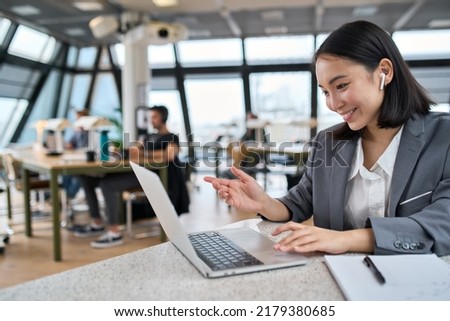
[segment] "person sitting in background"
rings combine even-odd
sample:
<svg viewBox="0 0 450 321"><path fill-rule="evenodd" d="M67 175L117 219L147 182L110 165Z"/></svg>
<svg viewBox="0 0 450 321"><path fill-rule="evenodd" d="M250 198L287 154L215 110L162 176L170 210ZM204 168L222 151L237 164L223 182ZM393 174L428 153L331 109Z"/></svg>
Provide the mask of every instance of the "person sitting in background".
<svg viewBox="0 0 450 321"><path fill-rule="evenodd" d="M92 248L106 248L123 244L123 236L119 224L121 211L118 205L121 199L121 193L127 189L142 188L134 173L130 172L109 174L101 177L89 176L80 176L80 182L85 191L87 201L90 211L92 222L84 229L75 232L76 236L81 237L104 233L99 238L91 243ZM179 150L179 137L175 134L170 132L167 127L168 109L164 106L155 106L150 109L152 126L157 132L146 136L143 144L137 142L135 146L129 148L130 160L137 161L144 159L151 162L167 162L168 170L168 194L178 214L189 212L189 196L186 187L183 169L178 158ZM99 186L104 197L105 202L107 223L108 227L105 233L105 224L100 214L96 190Z"/></svg>
<svg viewBox="0 0 450 321"><path fill-rule="evenodd" d="M285 222L273 231L273 236L288 232L275 246L277 251L302 253L319 252L337 254L349 252L373 253L377 255L434 253L441 256L450 254L450 143L448 136L450 113L430 112L431 105L435 104L414 77L392 38L385 30L367 21L357 21L344 25L331 33L317 50L313 60L318 84L325 97L327 107L341 116L343 122L318 133L311 143L306 172L297 185L281 198L274 198L265 193L255 180L236 167L231 170L238 179L231 180L212 177L205 178L228 204L242 210L259 213L269 220ZM301 223L314 218L314 226Z"/></svg>

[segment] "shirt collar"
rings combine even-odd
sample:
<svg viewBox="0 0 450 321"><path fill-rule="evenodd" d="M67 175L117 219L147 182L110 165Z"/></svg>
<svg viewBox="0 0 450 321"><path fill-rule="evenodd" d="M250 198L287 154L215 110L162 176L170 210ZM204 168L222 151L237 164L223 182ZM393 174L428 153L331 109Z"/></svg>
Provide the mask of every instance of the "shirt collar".
<svg viewBox="0 0 450 321"><path fill-rule="evenodd" d="M403 125L398 132L394 137L389 145L377 161L372 168L373 169L379 166L384 172L390 176L392 176L395 161L403 129ZM351 169L347 180L350 180L356 176L361 169L363 169L364 156L362 148L362 138L360 137L357 142L356 151L355 155L352 161Z"/></svg>
<svg viewBox="0 0 450 321"><path fill-rule="evenodd" d="M361 137L360 137L357 142L356 151L355 155L353 158L351 166L351 170L348 177L348 180L350 180L356 176L363 165L364 158L363 154Z"/></svg>
<svg viewBox="0 0 450 321"><path fill-rule="evenodd" d="M394 137L389 145L382 155L381 155L376 164L382 168L389 176L392 176L392 174L395 162L398 149L400 141L403 128L403 125L398 132Z"/></svg>

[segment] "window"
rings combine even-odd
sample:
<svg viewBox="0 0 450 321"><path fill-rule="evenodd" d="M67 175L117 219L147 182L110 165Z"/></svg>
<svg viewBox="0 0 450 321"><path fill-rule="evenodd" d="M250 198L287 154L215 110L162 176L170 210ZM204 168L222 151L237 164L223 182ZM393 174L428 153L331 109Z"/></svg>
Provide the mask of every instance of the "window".
<svg viewBox="0 0 450 321"><path fill-rule="evenodd" d="M175 66L175 60L174 49L173 44L168 44L164 45L150 45L148 48L148 60L151 68L171 68Z"/></svg>
<svg viewBox="0 0 450 321"><path fill-rule="evenodd" d="M10 140L28 105L28 101L21 99L16 99L0 97L1 112L0 115L0 147L6 147L10 141Z"/></svg>
<svg viewBox="0 0 450 321"><path fill-rule="evenodd" d="M83 68L88 69L88 68L92 69L94 66L95 60L97 53L97 48L93 47L86 47L80 49L78 58L78 62L77 64L78 68Z"/></svg>
<svg viewBox="0 0 450 321"><path fill-rule="evenodd" d="M314 51L314 38L311 34L310 36L290 36L248 38L244 40L246 60L248 64L262 64L285 63L294 63L307 61L311 61Z"/></svg>
<svg viewBox="0 0 450 321"><path fill-rule="evenodd" d="M77 58L78 60L79 49L73 46L70 46L68 53L67 62L67 66L70 67L74 67L76 66Z"/></svg>
<svg viewBox="0 0 450 321"><path fill-rule="evenodd" d="M37 31L24 26L20 25L17 30L14 36L10 46L8 50L8 53L26 58L43 62L49 62L54 52L56 42L54 38Z"/></svg>
<svg viewBox="0 0 450 321"><path fill-rule="evenodd" d="M58 108L57 117L60 118L65 118L73 108L73 106L70 106L69 101L70 103L70 93L72 89L73 77L72 75L68 74L64 74L63 78L61 79L62 83L61 91L58 104ZM70 119L69 117L69 121L73 121L75 118Z"/></svg>
<svg viewBox="0 0 450 321"><path fill-rule="evenodd" d="M70 97L70 103L69 105L73 107L78 109L82 109L86 107L85 105L87 100L87 96L92 77L90 74L80 74L73 77L72 91Z"/></svg>
<svg viewBox="0 0 450 321"><path fill-rule="evenodd" d="M242 79L237 75L212 75L208 78L203 75L203 78L191 77L187 78L185 82L186 94L194 141L204 145L207 142L215 141L219 135L236 138L241 136L244 130L245 114L243 88Z"/></svg>
<svg viewBox="0 0 450 321"><path fill-rule="evenodd" d="M243 60L242 43L240 39L216 39L214 40L182 41L177 44L179 55L179 59L181 64L186 67L203 66L220 66L241 65Z"/></svg>
<svg viewBox="0 0 450 321"><path fill-rule="evenodd" d="M8 19L0 17L0 44L2 44L8 30L11 24L11 23Z"/></svg>
<svg viewBox="0 0 450 321"><path fill-rule="evenodd" d="M416 59L431 59L450 58L450 30L425 30L423 31L401 31L393 33L393 38L404 58L409 60Z"/></svg>
<svg viewBox="0 0 450 321"><path fill-rule="evenodd" d="M315 50L317 51L321 45L326 39L329 35L329 33L325 34L321 34L317 35L316 40L316 48Z"/></svg>
<svg viewBox="0 0 450 321"><path fill-rule="evenodd" d="M111 63L108 52L108 48L105 46L101 49L101 53L99 63L99 68L104 70L109 69L111 69Z"/></svg>
<svg viewBox="0 0 450 321"><path fill-rule="evenodd" d="M171 68L175 66L175 58L173 44L168 44L164 45L148 45L148 60L149 64L152 69L165 68ZM117 61L115 61L119 66L123 66L125 62L125 49L123 44L116 44L113 48L115 52L115 57Z"/></svg>
<svg viewBox="0 0 450 321"><path fill-rule="evenodd" d="M276 142L283 142L309 139L309 127L305 126L299 126L294 121L309 121L311 113L311 74L308 72L269 72L265 73L252 73L250 76L250 89L252 110L261 119L269 120L271 124L265 131L270 134L271 141Z"/></svg>
<svg viewBox="0 0 450 321"><path fill-rule="evenodd" d="M57 98L55 94L57 90L61 75L60 72L54 71L51 72L34 105L32 109L31 113L23 130L21 134L19 142L22 143L31 143L36 140L36 136L35 123L39 120L43 119L47 119L56 117L55 112L55 107L57 107L55 100Z"/></svg>
<svg viewBox="0 0 450 321"><path fill-rule="evenodd" d="M437 111L444 111L449 112L450 94L450 67L445 67L435 68L429 67L431 68L412 68L411 70L414 76L421 85L427 90L431 97L437 104L437 106L433 106L432 110Z"/></svg>
<svg viewBox="0 0 450 321"><path fill-rule="evenodd" d="M101 116L111 120L117 120L121 124L122 120L121 103L119 100L118 91L113 77L111 73L99 73L94 84L93 95L91 105L91 115ZM109 134L109 138L120 140L122 139L122 129L115 127Z"/></svg>
<svg viewBox="0 0 450 321"><path fill-rule="evenodd" d="M33 89L36 85L41 73L32 69L14 65L5 63L1 65L0 72L0 97L19 98L29 99L32 95Z"/></svg>

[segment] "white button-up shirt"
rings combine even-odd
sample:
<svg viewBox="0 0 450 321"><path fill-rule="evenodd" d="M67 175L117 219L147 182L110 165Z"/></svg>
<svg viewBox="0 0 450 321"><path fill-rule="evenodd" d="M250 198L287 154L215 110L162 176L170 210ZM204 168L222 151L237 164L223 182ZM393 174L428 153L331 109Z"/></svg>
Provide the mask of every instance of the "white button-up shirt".
<svg viewBox="0 0 450 321"><path fill-rule="evenodd" d="M361 138L358 141L355 155L352 162L346 191L345 220L345 228L364 228L368 217L373 216L384 217L388 207L389 196L393 170L403 127L402 127L394 137L389 145L370 170L364 167L364 157Z"/></svg>

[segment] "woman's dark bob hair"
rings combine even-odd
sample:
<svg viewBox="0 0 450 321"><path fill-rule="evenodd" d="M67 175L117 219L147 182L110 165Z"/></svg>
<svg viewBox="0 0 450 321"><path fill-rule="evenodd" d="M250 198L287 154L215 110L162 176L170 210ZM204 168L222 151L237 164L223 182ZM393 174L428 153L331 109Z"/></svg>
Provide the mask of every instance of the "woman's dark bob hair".
<svg viewBox="0 0 450 321"><path fill-rule="evenodd" d="M320 56L325 55L330 55L335 56L355 62L364 66L369 72L373 72L378 66L381 59L386 58L392 62L394 73L393 78L389 84L384 88L385 94L378 119L378 124L380 128L395 128L402 125L416 113L421 114L426 114L430 111L430 106L435 104L428 95L424 88L418 83L411 73L400 52L389 34L375 24L365 21L357 21L345 24L331 33L316 52L314 56L314 66ZM341 138L348 137L352 131L345 123L344 126L335 132L335 138Z"/></svg>

